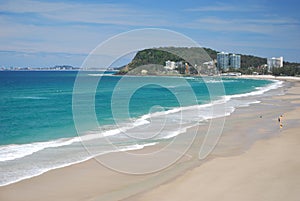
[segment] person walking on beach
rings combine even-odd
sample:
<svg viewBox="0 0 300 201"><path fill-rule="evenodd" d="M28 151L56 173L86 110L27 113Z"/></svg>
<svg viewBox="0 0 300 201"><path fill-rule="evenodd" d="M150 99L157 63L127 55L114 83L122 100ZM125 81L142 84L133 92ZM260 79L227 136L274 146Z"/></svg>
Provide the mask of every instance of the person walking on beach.
<svg viewBox="0 0 300 201"><path fill-rule="evenodd" d="M283 127L282 120L283 116L281 114L278 119L278 121L281 129Z"/></svg>

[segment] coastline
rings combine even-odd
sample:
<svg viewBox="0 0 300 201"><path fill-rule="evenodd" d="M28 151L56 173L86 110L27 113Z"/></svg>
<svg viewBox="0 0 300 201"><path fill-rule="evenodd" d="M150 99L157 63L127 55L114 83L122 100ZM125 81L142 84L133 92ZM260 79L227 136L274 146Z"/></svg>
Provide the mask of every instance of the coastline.
<svg viewBox="0 0 300 201"><path fill-rule="evenodd" d="M48 141L38 141L28 144L17 144L5 147L1 147L2 152L0 154L1 160L8 161L3 163L2 170L7 173L1 175L0 187L43 174L51 170L68 166L85 161L93 157L85 151L84 146L80 146L83 139L79 139L74 132L75 137L67 138L64 137ZM147 125L149 121L147 119L151 117L153 122L160 122L164 114L177 113L177 117L173 117L166 127L169 132L162 132L163 140L172 137L181 133L185 133L186 129L197 124L206 124L210 118L215 118L219 116L229 115L238 107L248 105L256 102L255 98L251 100L251 97L259 96L270 89L274 89L280 86L283 82L274 82L263 80L254 80L246 79L249 83L253 81L253 85L249 84L245 88L252 88L251 90L236 92L232 95L225 95L215 101L205 103L205 98L200 100L204 101L198 105L195 101L191 106L183 107L167 108L168 111L161 113L159 112L149 116L148 111L136 116L133 123L125 124L124 129L128 126L138 127L145 131L145 134L152 135L150 130ZM59 100L56 101L51 97L33 94L32 96L20 98L26 100L34 99L50 100L63 103L65 101ZM180 120L180 111L184 111L185 115L184 119L189 123L182 127L178 123L176 128L172 129L172 122ZM230 88L229 91L235 91L235 88L231 88L238 82L243 82L243 78L238 80L229 78L224 80L224 84ZM116 127L108 125L104 130L103 135L110 135L118 137L118 129L113 129ZM138 143L132 143L132 146L126 146L118 150L131 150L142 149L146 142L140 142ZM209 77L207 81L211 85L222 85L221 79L215 82L214 78ZM46 121L42 121L36 125L33 129L36 133L40 133L40 125ZM172 84L168 85L171 89L179 83L175 80ZM213 106L217 106L216 112L209 114ZM224 105L226 111L222 114L220 106ZM95 142L93 139L90 144L98 143L102 144L101 140ZM70 119L72 114L71 112L65 116ZM92 138L94 132L86 134ZM194 114L197 107L199 110L198 114ZM68 121L63 123L60 125L68 125ZM267 85L263 86L256 83L264 83ZM243 85L239 85L238 89L244 88ZM31 123L19 122L21 125ZM156 116L156 121L150 116ZM190 78L193 80L198 81L197 78ZM189 79L189 78L185 78L179 82ZM149 144L154 144L151 139ZM239 100L238 97L246 97ZM159 100L153 99L156 103ZM69 133L67 130L62 133ZM49 127L49 132L53 129ZM195 90L199 88L194 86ZM32 112L41 112L33 110ZM27 132L25 130L19 132ZM142 79L140 78L132 78L135 79ZM29 103L29 106L34 105ZM58 134L61 131L57 130ZM72 152L67 151L72 149ZM106 151L105 154L111 151ZM108 75L107 79L111 77ZM33 131L28 130L29 133ZM162 104L164 103L163 97ZM151 102L146 104L151 104Z"/></svg>
<svg viewBox="0 0 300 201"><path fill-rule="evenodd" d="M238 77L242 78L246 78L261 79L266 79L279 80L294 81L300 81L300 77L286 76L281 76L265 75L243 75Z"/></svg>
<svg viewBox="0 0 300 201"><path fill-rule="evenodd" d="M160 186L145 193L127 200L141 200L145 201L160 200L171 200L175 201L186 200L222 200L226 201L237 200L262 200L279 201L284 200L295 201L299 199L300 177L300 160L298 156L300 153L300 138L298 134L300 128L293 128L282 132L281 135L267 140L258 141L245 153L239 156L219 158L208 162L199 167L187 172L173 181Z"/></svg>
<svg viewBox="0 0 300 201"><path fill-rule="evenodd" d="M298 200L300 195L298 191L300 187L300 158L296 156L300 155L300 137L299 133L300 129L299 125L300 121L299 117L300 107L300 93L299 95L300 84L299 79L289 79L285 77L279 80L288 80L292 82L293 86L286 91L286 95L279 97L273 97L274 100L286 101L291 103L295 107L291 110L285 110L284 114L284 128L275 135L255 142L250 148L243 153L231 156L218 157L188 171L170 182L166 183L148 191L134 196L126 200L141 200L145 201L160 200L206 200L223 200L227 201L236 200L268 200L272 201L289 200ZM261 134L267 131L260 126Z"/></svg>
<svg viewBox="0 0 300 201"><path fill-rule="evenodd" d="M0 197L4 200L39 200L43 197L43 200L88 200L96 198L100 200L114 200L113 198L121 199L138 194L136 197L130 197L130 199L142 200L151 194L151 189L159 189L163 183L172 184L182 177L186 177L189 172L201 167L213 161L219 160L223 157L229 157L233 155L239 155L245 151L243 147L233 146L233 150L228 150L225 154L222 149L216 149L212 155L205 161L197 161L198 143L185 155L187 156L165 171L151 175L135 176L122 174L115 172L103 167L94 160L90 160L82 163L62 168L48 172L40 176L36 177L3 187L0 187ZM257 104L246 108L240 108L228 118L228 125L225 130L225 137L222 137L218 147L228 144L229 142L234 143L237 139L231 139L230 135L231 129L236 125L239 132L251 132L244 129L241 125L246 125L250 123L256 126L260 120L257 114L248 114L255 106L258 112L262 104ZM278 108L278 111L262 111L264 117L269 117L274 118L280 113L284 113L287 111L292 110L294 106L285 105L283 108ZM266 135L265 138L273 137L274 135L267 132L279 131L276 124L276 128L272 128L271 131L266 131L260 127L256 131ZM251 138L249 146L251 151L255 146L251 147L256 140ZM148 147L143 150L137 152L143 152L155 149L155 147ZM140 195L138 193L147 191L148 193ZM273 101L280 103L278 99L274 98ZM254 121L248 120L254 117ZM243 121L242 117L248 119ZM37 193L36 188L40 189ZM196 176L194 172L192 177ZM189 156L193 156L191 160ZM290 100L288 96L287 101ZM299 103L292 103L295 105ZM249 137L248 135L243 137ZM140 196L146 196L141 198Z"/></svg>

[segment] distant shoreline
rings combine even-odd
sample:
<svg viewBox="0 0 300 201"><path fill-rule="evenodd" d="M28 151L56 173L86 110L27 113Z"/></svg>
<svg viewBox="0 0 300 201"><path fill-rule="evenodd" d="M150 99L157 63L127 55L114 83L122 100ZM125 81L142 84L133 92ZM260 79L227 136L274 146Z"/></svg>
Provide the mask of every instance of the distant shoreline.
<svg viewBox="0 0 300 201"><path fill-rule="evenodd" d="M283 80L293 80L300 81L300 77L290 76L281 76L265 75L243 75L239 77L243 78L247 78L260 79L268 79Z"/></svg>
<svg viewBox="0 0 300 201"><path fill-rule="evenodd" d="M182 77L219 77L224 78L228 77L233 78L238 78L257 79L261 79L290 80L299 80L300 82L300 77L294 76L283 76L263 75L250 75L244 74L240 76L228 76L216 75L212 76L206 75L185 75L183 74L173 75L128 75L125 74L125 76L142 76L140 77L146 76L150 76L159 77L159 76L163 77L167 76L168 77L177 77L175 76ZM58 70L44 69L46 70L41 69L21 70L12 70L6 69L4 70L0 70L0 72L80 72L78 71L87 72L95 72L99 71L100 72L104 71L111 72L117 72L120 70L105 70L107 69L99 70L90 70L72 69L62 70ZM124 76L120 74L118 74L115 75L118 76Z"/></svg>
<svg viewBox="0 0 300 201"><path fill-rule="evenodd" d="M71 71L95 71L93 72L97 71L101 72L103 71L116 72L119 70L110 70L102 69L104 70L94 69L89 70L75 69L68 69L64 70L50 69L38 69L24 70L26 69L20 70L12 70L6 69L4 70L0 70L0 72L4 71L8 72L6 71L13 72L24 72L39 71L54 71L58 72Z"/></svg>

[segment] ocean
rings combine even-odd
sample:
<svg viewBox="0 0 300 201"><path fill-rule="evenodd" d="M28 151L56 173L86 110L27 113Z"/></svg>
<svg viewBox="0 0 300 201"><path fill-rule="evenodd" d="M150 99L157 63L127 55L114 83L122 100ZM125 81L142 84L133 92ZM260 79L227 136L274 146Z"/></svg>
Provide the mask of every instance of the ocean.
<svg viewBox="0 0 300 201"><path fill-rule="evenodd" d="M232 78L222 78L208 77L204 79L197 77L174 77L128 76L124 77L112 75L112 72L81 72L78 80L76 71L0 71L0 187L42 174L50 170L59 168L85 161L96 155L109 153L118 151L135 150L154 145L166 140L170 140L184 134L187 128L197 125L205 124L207 120L230 115L237 107L245 107L259 102L255 98L264 95L267 91L280 87L282 83L278 81ZM214 105L226 103L222 111L211 111ZM84 81L84 85L73 88L77 80ZM108 146L107 138L115 147ZM89 85L97 83L95 90ZM187 110L186 116L178 115ZM85 150L87 146L91 147L89 151ZM93 97L86 102L86 97ZM160 128L163 121L163 129Z"/></svg>

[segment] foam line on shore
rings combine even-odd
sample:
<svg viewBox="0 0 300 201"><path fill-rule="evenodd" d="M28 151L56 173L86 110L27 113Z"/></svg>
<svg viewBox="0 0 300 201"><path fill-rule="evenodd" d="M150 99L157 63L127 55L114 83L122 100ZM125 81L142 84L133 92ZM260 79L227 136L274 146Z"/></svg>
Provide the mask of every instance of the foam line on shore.
<svg viewBox="0 0 300 201"><path fill-rule="evenodd" d="M79 143L82 141L90 141L92 140L110 136L116 136L125 131L149 124L151 123L151 119L183 112L184 111L192 111L206 109L207 113L202 113L201 120L203 121L215 118L227 116L234 112L236 107L244 106L248 106L251 104L258 103L258 100L248 100L245 104L245 102L232 106L228 106L224 113L216 113L212 114L207 108L211 108L214 106L227 103L232 99L248 97L249 96L259 96L273 89L279 88L283 85L283 81L274 81L274 82L264 87L257 88L255 91L247 93L232 95L228 95L224 96L219 99L206 104L182 107L178 107L168 110L144 115L124 125L120 128L115 128L104 131L97 131L78 137L66 138L45 142L37 142L29 144L7 145L0 146L0 162L12 161L16 159L24 158L50 148L63 147L71 145L75 143ZM93 157L94 156L89 156L83 159L77 159L76 161L68 162L66 164L45 168L41 168L25 175L14 179L10 177L10 181L5 181L0 183L0 187L6 185L42 174L50 170L64 167L85 161ZM122 146L117 150L110 150L106 152L104 151L98 154L105 154L118 151L122 151L142 149L146 146L153 146L157 142L145 143L146 142L129 145L130 146ZM188 128L195 126L195 122L186 125L177 131L166 133L166 135L162 136L158 139L169 139L186 132Z"/></svg>
<svg viewBox="0 0 300 201"><path fill-rule="evenodd" d="M83 135L79 137L69 138L65 138L51 141L43 142L38 142L29 144L11 145L4 145L0 147L0 162L5 161L12 160L24 157L45 149L65 146L82 141L87 141L120 134L121 133L127 130L150 123L149 119L164 115L172 114L180 112L184 110L192 110L211 107L217 104L222 104L227 102L233 98L240 98L250 96L254 96L263 94L268 91L274 89L281 87L283 83L282 81L273 81L275 82L265 87L260 87L255 91L247 93L241 94L231 95L227 95L218 100L206 104L181 107L174 108L166 111L157 112L149 114L146 114L137 119L121 128L112 129L104 131L95 131L98 133ZM222 115L215 116L211 116L203 116L203 119L206 120L214 118L221 117ZM224 116L230 115L234 110L234 108L231 109L233 110L228 113L224 114ZM256 101L249 104L257 103ZM177 133L182 133L181 131Z"/></svg>

